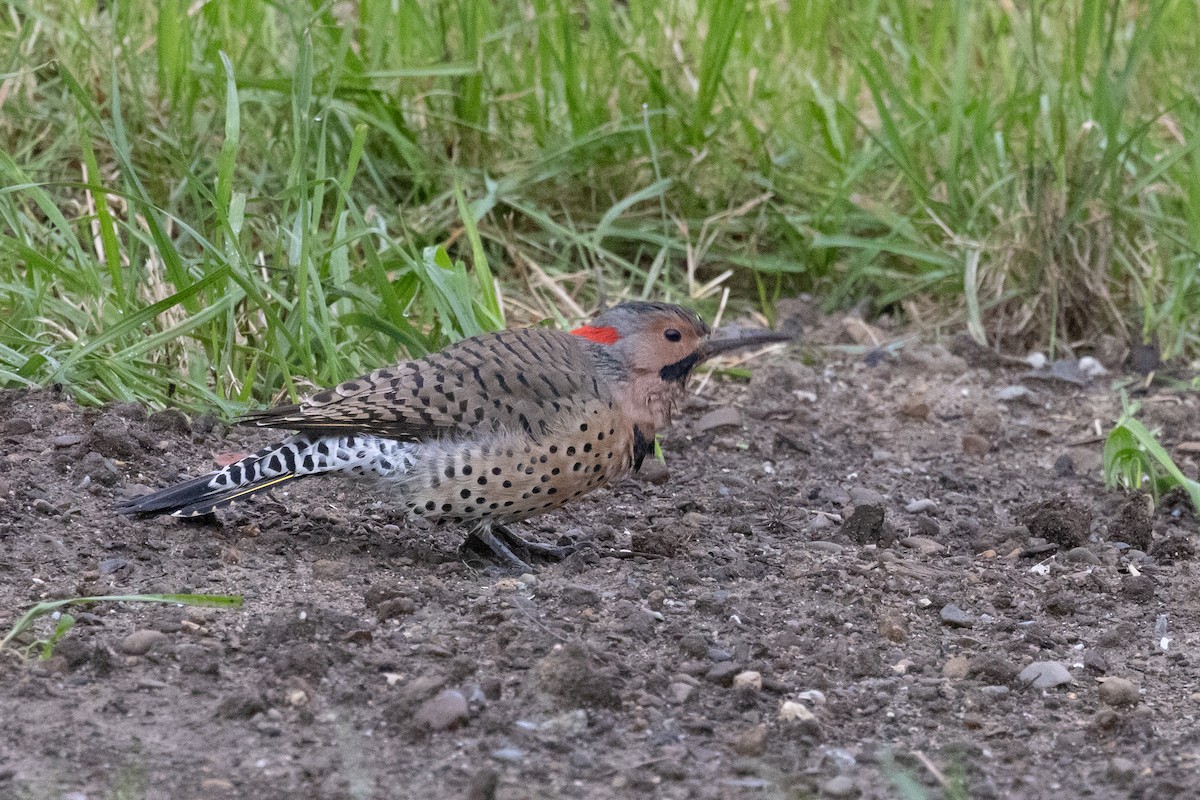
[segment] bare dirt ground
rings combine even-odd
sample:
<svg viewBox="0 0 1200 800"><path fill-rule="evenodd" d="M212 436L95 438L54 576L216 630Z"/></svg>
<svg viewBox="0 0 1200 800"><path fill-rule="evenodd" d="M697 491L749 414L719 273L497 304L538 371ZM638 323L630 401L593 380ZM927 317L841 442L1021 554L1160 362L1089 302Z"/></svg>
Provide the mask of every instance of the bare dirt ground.
<svg viewBox="0 0 1200 800"><path fill-rule="evenodd" d="M1159 509L1102 487L1096 419L1109 425L1120 409L1107 376L1086 386L1022 377L1024 370L932 344L912 344L880 359L807 349L759 360L749 383L711 380L664 439L669 481L627 480L522 529L547 541L563 535L593 542L566 561L521 577L473 570L458 555L459 532L409 526L380 498L335 480L318 480L230 511L219 525L119 518L110 507L139 484L156 486L207 468L216 454L264 444L263 434L130 406L83 410L51 392L0 392L0 630L37 600L92 594L196 592L244 595L241 611L106 603L76 610L78 622L47 660L22 657L23 647L0 654L0 798L323 798L798 798L803 797L1160 798L1200 796L1200 597L1192 552L1197 520L1185 503L1169 501ZM1144 416L1169 447L1200 438L1196 396L1160 394L1147 398ZM1198 463L1181 454L1178 463L1193 476ZM807 338L836 340L837 325Z"/></svg>

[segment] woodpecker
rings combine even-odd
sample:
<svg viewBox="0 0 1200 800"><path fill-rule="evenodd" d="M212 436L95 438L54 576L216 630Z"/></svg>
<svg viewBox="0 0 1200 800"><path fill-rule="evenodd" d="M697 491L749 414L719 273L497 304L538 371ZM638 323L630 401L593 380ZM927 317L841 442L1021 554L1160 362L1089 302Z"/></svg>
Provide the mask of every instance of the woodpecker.
<svg viewBox="0 0 1200 800"><path fill-rule="evenodd" d="M127 515L171 514L182 518L203 515L264 490L315 474L368 477L383 483L409 516L457 523L470 529L469 537L512 567L529 569L521 554L561 559L565 548L528 541L507 526L557 508L636 470L653 451L656 433L668 426L695 367L711 357L733 349L789 340L787 335L758 330L735 338L711 339L709 326L694 312L679 305L630 301L607 309L592 322L569 332L540 327L500 331L462 340L424 358L401 362L314 394L299 403L251 413L238 421L253 426L297 431L283 441L205 475L121 503L116 510Z"/></svg>

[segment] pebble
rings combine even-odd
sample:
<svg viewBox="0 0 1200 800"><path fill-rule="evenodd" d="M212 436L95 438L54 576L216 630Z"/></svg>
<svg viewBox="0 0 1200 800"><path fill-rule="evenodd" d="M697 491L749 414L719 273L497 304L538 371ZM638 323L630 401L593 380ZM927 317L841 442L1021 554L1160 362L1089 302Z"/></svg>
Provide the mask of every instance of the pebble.
<svg viewBox="0 0 1200 800"><path fill-rule="evenodd" d="M1042 690L1049 689L1072 682L1072 678L1068 669L1062 663L1050 661L1029 663L1019 674L1018 678L1022 683L1029 684L1034 688Z"/></svg>
<svg viewBox="0 0 1200 800"><path fill-rule="evenodd" d="M1083 546L1079 546L1068 550L1065 554L1066 560L1070 562L1097 565L1101 563L1099 556L1091 550Z"/></svg>
<svg viewBox="0 0 1200 800"><path fill-rule="evenodd" d="M736 674L733 679L732 685L735 690L742 691L758 691L762 689L763 685L763 679L761 673L751 670L746 670Z"/></svg>
<svg viewBox="0 0 1200 800"><path fill-rule="evenodd" d="M728 406L724 406L705 413L696 421L696 429L699 433L703 433L725 427L742 427L742 415L738 409Z"/></svg>
<svg viewBox="0 0 1200 800"><path fill-rule="evenodd" d="M17 417L9 420L4 427L4 433L11 435L21 435L29 433L33 431L34 427L31 421L25 418Z"/></svg>
<svg viewBox="0 0 1200 800"><path fill-rule="evenodd" d="M880 505L856 505L854 511L843 524L842 532L853 541L860 544L883 544L886 537L884 520L885 516L884 508Z"/></svg>
<svg viewBox="0 0 1200 800"><path fill-rule="evenodd" d="M830 517L824 514L815 514L809 524L809 530L816 531L828 530L834 528L834 522Z"/></svg>
<svg viewBox="0 0 1200 800"><path fill-rule="evenodd" d="M794 701L784 701L781 705L779 713L779 719L786 722L815 720L815 716L809 708L805 704Z"/></svg>
<svg viewBox="0 0 1200 800"><path fill-rule="evenodd" d="M667 701L674 705L685 705L694 691L694 687L688 683L680 682L673 682L668 686L667 695Z"/></svg>
<svg viewBox="0 0 1200 800"><path fill-rule="evenodd" d="M463 694L453 689L446 689L421 704L414 716L414 721L418 726L435 731L448 730L463 723L468 719L469 713L467 701Z"/></svg>
<svg viewBox="0 0 1200 800"><path fill-rule="evenodd" d="M490 753L492 757L498 760L510 763L519 763L525 758L526 752L519 748L510 746L496 749Z"/></svg>
<svg viewBox="0 0 1200 800"><path fill-rule="evenodd" d="M902 545L915 550L924 555L935 555L945 550L945 546L935 540L922 536L912 536L904 538L900 542Z"/></svg>
<svg viewBox="0 0 1200 800"><path fill-rule="evenodd" d="M835 506L843 506L849 504L851 500L850 494L840 487L835 485L828 485L821 488L819 494L819 498L825 502Z"/></svg>
<svg viewBox="0 0 1200 800"><path fill-rule="evenodd" d="M892 642L899 643L905 641L908 637L908 630L902 617L895 614L886 614L880 618L878 630L880 635Z"/></svg>
<svg viewBox="0 0 1200 800"><path fill-rule="evenodd" d="M943 676L949 679L956 680L960 680L964 679L968 676L970 667L969 660L965 655L958 655L949 659L944 665L942 671Z"/></svg>
<svg viewBox="0 0 1200 800"><path fill-rule="evenodd" d="M975 625L976 619L974 615L964 611L955 604L951 603L944 605L940 612L940 618L943 624L949 627L962 628L971 628Z"/></svg>
<svg viewBox="0 0 1200 800"><path fill-rule="evenodd" d="M961 443L963 452L968 455L982 455L987 453L991 448L991 442L985 437L975 434L967 434L962 437Z"/></svg>
<svg viewBox="0 0 1200 800"><path fill-rule="evenodd" d="M1102 680L1099 689L1099 696L1102 702L1108 705L1117 707L1137 705L1140 701L1140 692L1136 684L1126 679L1118 677L1110 677Z"/></svg>
<svg viewBox="0 0 1200 800"><path fill-rule="evenodd" d="M1108 764L1106 770L1106 777L1111 781L1121 784L1129 783L1136 775L1138 771L1136 763L1129 759L1118 756L1111 759Z"/></svg>
<svg viewBox="0 0 1200 800"><path fill-rule="evenodd" d="M917 513L928 512L936 510L937 506L936 502L928 498L913 499L906 505L905 510L909 513Z"/></svg>
<svg viewBox="0 0 1200 800"><path fill-rule="evenodd" d="M820 791L823 796L834 798L850 798L858 796L859 791L850 777L845 775L838 775L822 783L820 787Z"/></svg>
<svg viewBox="0 0 1200 800"><path fill-rule="evenodd" d="M757 757L766 753L768 736L766 725L760 724L741 732L735 737L732 743L734 751L740 756L749 757Z"/></svg>
<svg viewBox="0 0 1200 800"><path fill-rule="evenodd" d="M52 438L52 445L56 448L65 448L74 446L83 442L83 436L76 434L65 434Z"/></svg>
<svg viewBox="0 0 1200 800"><path fill-rule="evenodd" d="M157 630L141 629L130 634L121 641L119 648L122 652L128 655L139 656L144 655L156 648L161 648L169 642L169 636Z"/></svg>
<svg viewBox="0 0 1200 800"><path fill-rule="evenodd" d="M724 661L716 664L707 671L704 676L707 681L721 685L728 686L732 684L735 675L742 671L743 666L731 661Z"/></svg>
<svg viewBox="0 0 1200 800"><path fill-rule="evenodd" d="M872 489L865 487L854 487L849 490L849 498L850 504L856 507L861 506L883 506L885 502L883 496L878 492Z"/></svg>
<svg viewBox="0 0 1200 800"><path fill-rule="evenodd" d="M655 485L662 485L669 481L670 477L670 471L666 464L654 458L648 458L643 463L635 476L640 480Z"/></svg>
<svg viewBox="0 0 1200 800"><path fill-rule="evenodd" d="M341 580L347 577L349 570L348 564L338 561L321 559L314 562L312 566L312 577L333 580Z"/></svg>
<svg viewBox="0 0 1200 800"><path fill-rule="evenodd" d="M706 655L709 660L713 662L718 662L729 661L733 659L733 654L726 650L716 647L710 647L706 649Z"/></svg>

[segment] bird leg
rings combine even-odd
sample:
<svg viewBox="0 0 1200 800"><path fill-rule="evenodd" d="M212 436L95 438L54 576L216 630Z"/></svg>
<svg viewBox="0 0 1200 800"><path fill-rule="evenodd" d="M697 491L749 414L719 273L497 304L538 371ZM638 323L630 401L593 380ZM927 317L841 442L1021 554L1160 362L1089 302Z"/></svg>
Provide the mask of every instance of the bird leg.
<svg viewBox="0 0 1200 800"><path fill-rule="evenodd" d="M495 524L492 529L503 541L515 550L522 550L532 555L554 562L561 561L578 550L578 545L553 545L532 541L521 537L504 524Z"/></svg>
<svg viewBox="0 0 1200 800"><path fill-rule="evenodd" d="M573 546L550 545L528 540L520 536L504 525L500 524L478 526L472 530L460 548L460 552L470 550L489 552L507 567L524 572L531 572L533 568L521 555L527 558L535 557L549 561L560 561L575 552L577 548Z"/></svg>

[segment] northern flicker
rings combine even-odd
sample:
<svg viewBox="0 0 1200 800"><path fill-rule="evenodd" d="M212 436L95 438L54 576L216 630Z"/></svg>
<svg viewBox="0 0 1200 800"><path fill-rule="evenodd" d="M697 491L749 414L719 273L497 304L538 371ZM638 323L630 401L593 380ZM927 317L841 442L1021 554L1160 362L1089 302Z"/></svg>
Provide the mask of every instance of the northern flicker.
<svg viewBox="0 0 1200 800"><path fill-rule="evenodd" d="M767 330L733 339L712 339L706 323L692 311L669 303L628 302L607 309L591 323L569 332L546 328L507 330L463 340L425 358L402 362L317 393L298 403L249 414L240 421L254 426L297 430L296 434L224 468L121 504L117 510L125 514L202 515L258 492L304 476L326 474L371 477L385 483L407 515L468 525L471 537L513 567L529 567L516 552L561 558L562 548L525 541L506 525L552 510L639 468L653 450L655 434L669 424L693 368L713 355L741 347L789 339Z"/></svg>

